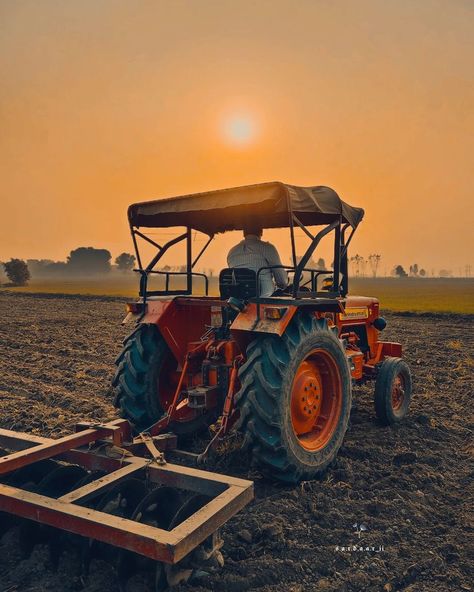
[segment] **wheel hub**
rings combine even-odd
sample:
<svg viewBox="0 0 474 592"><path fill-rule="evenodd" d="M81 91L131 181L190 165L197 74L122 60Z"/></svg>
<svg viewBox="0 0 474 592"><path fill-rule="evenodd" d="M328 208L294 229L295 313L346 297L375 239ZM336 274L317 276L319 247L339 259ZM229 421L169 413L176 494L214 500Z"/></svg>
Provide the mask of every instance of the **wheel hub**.
<svg viewBox="0 0 474 592"><path fill-rule="evenodd" d="M291 418L293 429L300 445L305 449L313 451L322 450L331 437L338 423L342 402L342 391L339 370L336 362L329 352L321 349L311 351L301 363L296 372L294 377L291 395Z"/></svg>
<svg viewBox="0 0 474 592"><path fill-rule="evenodd" d="M301 365L294 381L294 395L292 399L292 411L294 418L299 425L299 429L308 431L317 419L320 410L322 391L321 377L318 368L309 361L304 361Z"/></svg>
<svg viewBox="0 0 474 592"><path fill-rule="evenodd" d="M402 407L404 400L405 396L404 383L403 378L400 374L395 377L392 386L391 398L392 400L392 406L393 410L398 410Z"/></svg>

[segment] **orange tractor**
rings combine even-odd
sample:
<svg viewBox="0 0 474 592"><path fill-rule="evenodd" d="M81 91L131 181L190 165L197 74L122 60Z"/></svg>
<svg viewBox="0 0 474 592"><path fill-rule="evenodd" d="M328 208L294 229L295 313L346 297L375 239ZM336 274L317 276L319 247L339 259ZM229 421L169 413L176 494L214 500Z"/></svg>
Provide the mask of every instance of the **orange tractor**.
<svg viewBox="0 0 474 592"><path fill-rule="evenodd" d="M303 188L277 183L270 183L136 204L129 207L129 218L140 274L140 299L128 304L128 319L136 322L118 358L114 381L115 403L123 418L104 424L77 424L75 433L55 440L0 428L0 537L12 527L18 528L21 552L27 556L37 543L49 545L52 564L56 566L64 549L78 548L84 575L95 558L108 561L115 567L119 588L124 592L137 571L147 573L154 591L159 592L223 566L219 528L253 498L253 482L169 462L173 455L203 461L213 446L231 430L240 430L253 462L273 478L292 483L317 476L335 459L348 425L353 384L375 379L375 412L384 425L396 423L406 415L411 395L410 369L401 358L401 345L379 339L385 324L376 298L348 296L348 247L364 211L347 205L328 187ZM248 219L258 220L264 228L290 228L293 265L284 267L293 278L285 293L261 298L260 283L272 267L223 269L219 276L219 295L209 295L209 278L193 270L216 233L242 229ZM323 237L334 234L333 266L331 271L309 267L311 257ZM186 269L181 273L155 268L167 250L183 241L186 248ZM186 437L208 430L214 434L200 455L182 449ZM148 228L184 227L185 231L161 245L145 233ZM306 252L297 260L295 227L309 237ZM145 241L157 251L147 265L143 264L138 242ZM202 250L193 254L193 231L208 235ZM160 275L161 289L150 290L149 278ZM195 295L194 281L202 282L204 295ZM172 287L175 281L185 282L185 289Z"/></svg>
<svg viewBox="0 0 474 592"><path fill-rule="evenodd" d="M289 482L313 478L333 461L343 441L351 409L352 385L375 378L375 413L385 425L400 421L407 412L411 394L411 378L408 366L401 358L401 344L382 341L379 335L387 323L379 314L378 299L348 295L348 246L364 212L343 202L333 190L323 186L304 188L274 182L135 204L128 209L129 220L141 277L139 301L128 304L129 318L135 318L136 328L126 340L117 361L115 405L136 431L156 435L170 430L179 436L195 434L217 423L218 428L210 445L197 459L202 460L211 446L232 429L240 430L254 463L274 478ZM262 276L271 273L272 265L258 269L234 268L222 269L219 278L219 296L209 296L207 276L193 270L216 234L244 228L249 219L258 221L263 228L289 228L292 248L292 266L283 266L293 278L285 293L265 298L259 296ZM179 273L155 269L166 250L182 241L186 243L186 270ZM307 267L321 239L331 232L335 241L332 271ZM144 228L184 227L185 231L161 246L146 236ZM306 252L298 260L295 245L295 228L301 229L309 238ZM140 254L139 240L149 241L158 251L145 267ZM204 233L208 239L199 253L193 254L192 231ZM151 274L162 275L162 289L151 291L148 287ZM171 281L185 278L186 289L170 290ZM205 296L193 296L195 281L203 282ZM323 225L315 235L308 228Z"/></svg>

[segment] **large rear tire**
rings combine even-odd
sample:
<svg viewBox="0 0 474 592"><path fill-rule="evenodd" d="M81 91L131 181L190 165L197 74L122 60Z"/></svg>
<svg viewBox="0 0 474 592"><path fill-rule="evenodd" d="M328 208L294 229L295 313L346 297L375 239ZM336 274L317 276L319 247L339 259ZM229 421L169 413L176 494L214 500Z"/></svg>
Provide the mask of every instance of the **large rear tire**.
<svg viewBox="0 0 474 592"><path fill-rule="evenodd" d="M136 433L148 430L152 425L162 417L171 402L179 380L178 363L155 325L143 324L125 339L122 351L116 360L117 369L112 384L115 389L114 406L118 408L121 416L129 421ZM208 427L215 418L210 412L198 415L183 402L177 408L177 420L170 423L170 430L181 436L197 433Z"/></svg>
<svg viewBox="0 0 474 592"><path fill-rule="evenodd" d="M241 387L236 396L236 404L240 411L238 427L244 434L244 444L250 451L253 461L268 475L279 480L293 483L314 478L321 473L333 462L342 443L348 424L351 406L351 377L347 357L336 334L328 325L326 319L317 320L309 314L298 314L292 321L282 337L271 335L258 337L247 347L247 359L239 373Z"/></svg>

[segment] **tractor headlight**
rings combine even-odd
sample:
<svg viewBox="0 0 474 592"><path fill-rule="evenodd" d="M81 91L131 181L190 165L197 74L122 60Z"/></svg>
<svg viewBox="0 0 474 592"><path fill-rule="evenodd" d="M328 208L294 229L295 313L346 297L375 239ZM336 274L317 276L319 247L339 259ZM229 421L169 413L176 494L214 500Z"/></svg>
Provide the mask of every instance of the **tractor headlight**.
<svg viewBox="0 0 474 592"><path fill-rule="evenodd" d="M378 317L372 323L375 328L380 331L384 330L387 324L386 320L382 317Z"/></svg>

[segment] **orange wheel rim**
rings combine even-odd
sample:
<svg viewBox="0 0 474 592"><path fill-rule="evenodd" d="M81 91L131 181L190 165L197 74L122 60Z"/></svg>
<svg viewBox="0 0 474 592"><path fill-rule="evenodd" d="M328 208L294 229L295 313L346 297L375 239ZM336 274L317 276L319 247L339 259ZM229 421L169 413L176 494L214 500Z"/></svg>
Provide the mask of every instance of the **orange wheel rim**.
<svg viewBox="0 0 474 592"><path fill-rule="evenodd" d="M395 411L399 411L403 404L405 396L405 386L403 376L399 374L394 379L392 386L391 397L392 405L392 409Z"/></svg>
<svg viewBox="0 0 474 592"><path fill-rule="evenodd" d="M342 406L342 390L339 369L335 360L329 352L319 349L315 349L308 354L297 369L293 382L291 396L291 417L293 429L300 445L307 450L316 451L323 449L331 438L337 426Z"/></svg>

